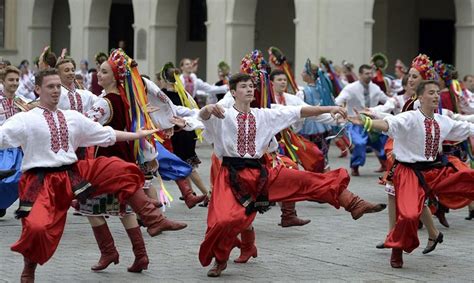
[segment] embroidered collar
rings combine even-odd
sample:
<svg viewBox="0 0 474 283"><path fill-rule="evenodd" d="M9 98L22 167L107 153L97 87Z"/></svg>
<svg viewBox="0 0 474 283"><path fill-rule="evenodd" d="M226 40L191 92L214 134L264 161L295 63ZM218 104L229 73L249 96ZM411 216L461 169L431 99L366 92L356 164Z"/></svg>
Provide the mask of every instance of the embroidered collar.
<svg viewBox="0 0 474 283"><path fill-rule="evenodd" d="M67 87L63 84L60 85L63 87L69 92L75 93L76 91L75 87L72 89L71 89Z"/></svg>
<svg viewBox="0 0 474 283"><path fill-rule="evenodd" d="M434 114L433 113L433 117L431 117L426 114L422 111L421 107L418 108L418 109L425 118L432 120L436 119L434 118Z"/></svg>
<svg viewBox="0 0 474 283"><path fill-rule="evenodd" d="M39 106L35 107L43 110L47 112L54 113L52 112L57 112L58 110L59 109L53 110L51 110L41 105L37 105Z"/></svg>
<svg viewBox="0 0 474 283"><path fill-rule="evenodd" d="M235 107L235 103L233 106L233 108L238 112L244 114L250 114L251 113L251 109L247 112L245 112L240 110Z"/></svg>

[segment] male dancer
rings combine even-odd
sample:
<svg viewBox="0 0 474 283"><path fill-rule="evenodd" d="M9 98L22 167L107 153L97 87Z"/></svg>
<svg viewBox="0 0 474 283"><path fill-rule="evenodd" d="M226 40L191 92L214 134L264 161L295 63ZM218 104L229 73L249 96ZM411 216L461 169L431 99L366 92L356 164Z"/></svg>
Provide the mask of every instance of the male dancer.
<svg viewBox="0 0 474 283"><path fill-rule="evenodd" d="M250 108L250 104L254 99L254 87L250 75L240 73L231 77L229 85L236 102L233 107L224 109L221 105L208 105L201 110L199 115L205 126L205 137L214 144L214 150L217 156L222 159L222 165L215 182L208 215L208 226L205 238L200 248L199 257L202 266L208 266L215 257L215 263L207 275L211 277L218 277L227 266L229 255L236 242L237 235L250 226L258 211L262 213L267 210L271 202L313 200L331 204L337 208L341 206L350 212L354 219L358 219L366 213L377 212L385 208L385 204L374 204L364 201L346 189L350 178L345 169L339 169L323 174L288 169L281 166L273 168L262 163L261 158L268 149L268 145L273 136L302 118L328 113L346 116L345 110L339 107L297 106L288 106L281 109L262 109ZM251 244L256 253L255 243Z"/></svg>
<svg viewBox="0 0 474 283"><path fill-rule="evenodd" d="M474 180L474 170L467 168L456 157L444 155L438 151L444 140L464 140L468 137L474 135L474 124L463 121L455 121L445 116L435 113L439 106L440 92L439 84L435 81L424 81L419 84L416 92L421 105L419 109L387 117L382 120L372 120L367 117L363 119L356 117L350 118L353 123L384 132L394 139L393 153L396 159L396 166L392 177L395 190L397 220L395 225L386 238L384 246L393 250L390 262L393 268L401 268L403 264L402 251L410 253L419 245L417 234L419 220L426 199L435 196L439 198L448 197L464 198L474 200L474 191L472 187ZM439 233L434 242L433 248L443 241L443 234Z"/></svg>
<svg viewBox="0 0 474 283"><path fill-rule="evenodd" d="M359 80L344 87L340 94L335 99L336 105L346 105L349 115L354 115L354 109L359 110L370 107L374 107L380 103L385 103L388 98L377 85L372 82L373 72L372 68L367 65L361 65L359 68ZM366 148L368 144L375 150L381 166L382 167L375 172L384 172L386 169L386 157L384 151L385 138L381 136L372 141L368 134L363 129L363 127L356 125L349 126L349 132L351 136L354 147L351 156L350 166L352 170L352 176L360 176L359 171L359 167L365 165L366 153Z"/></svg>

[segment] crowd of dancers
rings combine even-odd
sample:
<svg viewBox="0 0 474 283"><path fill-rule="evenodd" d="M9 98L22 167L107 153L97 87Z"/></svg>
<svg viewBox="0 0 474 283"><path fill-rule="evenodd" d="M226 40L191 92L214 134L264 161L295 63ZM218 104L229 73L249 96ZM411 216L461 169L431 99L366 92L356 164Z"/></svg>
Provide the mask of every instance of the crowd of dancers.
<svg viewBox="0 0 474 283"><path fill-rule="evenodd" d="M268 49L268 61L260 50L255 50L244 56L238 72L231 75L229 66L224 62L219 63L219 82L210 85L197 77L198 60L184 58L176 68L170 61L151 78L140 73L136 62L120 49L112 50L110 54L100 53L95 57L96 69L88 70L87 61L81 61L78 72L74 60L64 51L58 57L47 46L40 55L34 73L24 60L18 69L5 60L0 61L1 94L0 99L0 217L4 216L7 208L19 199L15 215L22 223L21 237L10 249L24 255L24 267L21 282L34 282L36 267L45 263L52 257L60 241L69 208L89 221L100 252L100 260L90 268L96 272L119 262L119 255L106 220L109 216L119 217L131 241L135 259L128 272L143 272L149 264L142 227L152 236L186 228L186 224L166 218L161 208L170 202L162 180L175 181L188 208L198 205L208 208L207 229L199 250L199 261L204 267L214 262L207 275L216 278L225 270L232 249L240 248L240 255L234 262L243 263L257 256L256 233L252 223L257 213L263 213L276 203L281 204L281 227L303 226L311 221L297 217L295 202L314 201L345 209L355 221L367 213L379 212L388 207L388 235L376 248L392 249L390 263L393 268L403 267L403 251L410 252L419 246L418 228L424 224L430 237L423 254L432 252L444 237L432 221L434 214L443 226L450 227L445 214L451 209L469 207L468 221L474 217L474 187L474 170L470 169L472 136L474 131L474 76L468 75L460 82L455 67L440 61L433 62L424 54L417 55L408 68L397 59L394 77L384 74L389 60L382 54L376 54L355 72L353 64L343 61L340 68L324 57L316 64L308 58L300 75L305 86L299 86L283 52L274 46ZM384 186L387 193L387 204L371 204L348 190L350 178L362 175L367 153L374 151L380 163L378 185ZM206 186L196 170L201 162L196 152L196 144L204 139L213 145L210 187ZM343 157L350 155L350 173L343 168L330 170L328 152L331 144L336 144ZM194 193L192 183L201 193Z"/></svg>

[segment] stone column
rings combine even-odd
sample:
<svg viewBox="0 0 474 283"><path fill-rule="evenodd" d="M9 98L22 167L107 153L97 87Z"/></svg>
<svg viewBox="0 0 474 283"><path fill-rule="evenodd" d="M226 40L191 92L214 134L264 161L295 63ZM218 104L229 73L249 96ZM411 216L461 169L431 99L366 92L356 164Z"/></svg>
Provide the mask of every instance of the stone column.
<svg viewBox="0 0 474 283"><path fill-rule="evenodd" d="M217 68L218 63L223 60L229 64L228 60L226 57L226 13L229 2L220 0L207 0L207 19L206 23L207 33L207 43L206 78L209 83L218 81Z"/></svg>
<svg viewBox="0 0 474 283"><path fill-rule="evenodd" d="M89 61L89 68L95 67L94 55L99 52L104 52L108 53L109 21L112 0L84 0L84 17L82 29L83 31L83 37L81 46L83 50L82 54L82 58L87 58ZM71 46L73 43L72 38L71 40ZM82 3L82 0L78 1Z"/></svg>
<svg viewBox="0 0 474 283"><path fill-rule="evenodd" d="M257 0L229 0L227 5L226 30L225 39L226 37L226 59L231 68L232 73L238 72L240 67L240 62L244 55L254 49L255 18Z"/></svg>
<svg viewBox="0 0 474 283"><path fill-rule="evenodd" d="M465 75L474 73L474 56L472 51L474 44L474 0L455 0L456 18L456 36L455 62L456 68L461 76L460 79Z"/></svg>

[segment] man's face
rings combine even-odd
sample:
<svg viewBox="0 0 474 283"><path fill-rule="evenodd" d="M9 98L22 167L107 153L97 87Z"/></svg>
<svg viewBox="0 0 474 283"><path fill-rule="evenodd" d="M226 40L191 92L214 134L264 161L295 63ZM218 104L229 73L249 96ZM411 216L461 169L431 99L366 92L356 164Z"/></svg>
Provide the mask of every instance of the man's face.
<svg viewBox="0 0 474 283"><path fill-rule="evenodd" d="M416 89L422 80L422 78L418 70L414 68L410 68L408 75L407 88L415 93Z"/></svg>
<svg viewBox="0 0 474 283"><path fill-rule="evenodd" d="M19 84L19 76L17 73L9 72L5 77L4 84L4 88L5 92L12 94L14 94L18 88Z"/></svg>
<svg viewBox="0 0 474 283"><path fill-rule="evenodd" d="M362 69L362 71L363 72L359 73L359 77L360 81L364 83L365 84L369 84L373 77L373 70L371 69Z"/></svg>
<svg viewBox="0 0 474 283"><path fill-rule="evenodd" d="M274 76L272 83L273 83L273 88L274 92L279 93L286 91L288 83L287 82L287 78L285 74L282 74Z"/></svg>
<svg viewBox="0 0 474 283"><path fill-rule="evenodd" d="M467 89L471 91L472 93L474 90L474 76L468 76L466 81L464 83Z"/></svg>
<svg viewBox="0 0 474 283"><path fill-rule="evenodd" d="M74 83L75 75L75 70L74 65L70 62L66 63L65 63L58 66L58 70L61 82L62 83L67 86L69 86L73 84Z"/></svg>
<svg viewBox="0 0 474 283"><path fill-rule="evenodd" d="M233 96L237 102L251 103L254 99L254 85L251 79L246 81L242 81L236 84L236 90L231 90L231 92Z"/></svg>
<svg viewBox="0 0 474 283"><path fill-rule="evenodd" d="M44 103L44 105L52 107L56 107L59 101L60 96L61 84L61 78L57 75L51 75L44 77L41 86L35 85L35 91L40 97L41 103Z"/></svg>
<svg viewBox="0 0 474 283"><path fill-rule="evenodd" d="M420 100L420 104L428 106L428 107L433 109L433 111L438 108L439 104L440 92L440 87L435 84L429 84L425 86L425 89L422 94L417 98Z"/></svg>
<svg viewBox="0 0 474 283"><path fill-rule="evenodd" d="M184 60L182 65L181 68L182 72L187 73L191 73L193 69L193 66L191 60L187 59L188 60Z"/></svg>

